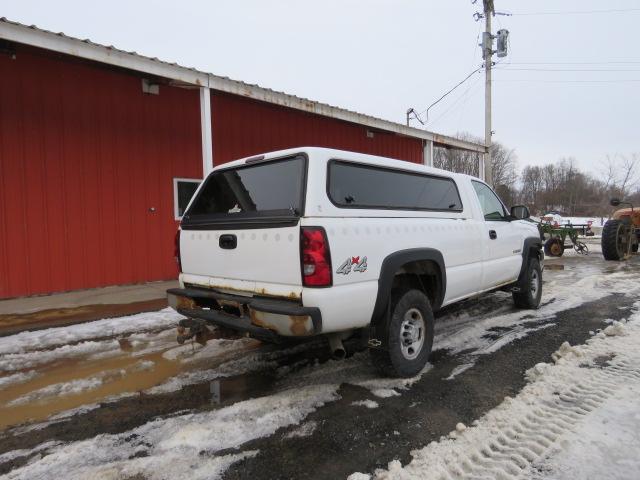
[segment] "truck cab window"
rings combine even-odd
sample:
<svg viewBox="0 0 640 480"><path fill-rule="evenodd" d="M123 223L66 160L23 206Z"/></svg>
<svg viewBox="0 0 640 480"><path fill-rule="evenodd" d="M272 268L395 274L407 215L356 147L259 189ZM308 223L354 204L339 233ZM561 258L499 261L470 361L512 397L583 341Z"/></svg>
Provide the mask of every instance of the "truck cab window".
<svg viewBox="0 0 640 480"><path fill-rule="evenodd" d="M474 189L478 197L485 220L494 221L501 221L507 218L506 212L502 203L495 193L486 185L476 181L472 181Z"/></svg>

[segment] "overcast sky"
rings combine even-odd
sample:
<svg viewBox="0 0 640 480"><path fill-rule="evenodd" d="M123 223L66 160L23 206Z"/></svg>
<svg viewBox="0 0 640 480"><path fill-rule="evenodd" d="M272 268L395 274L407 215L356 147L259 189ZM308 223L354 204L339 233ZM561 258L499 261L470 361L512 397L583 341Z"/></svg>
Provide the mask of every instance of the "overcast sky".
<svg viewBox="0 0 640 480"><path fill-rule="evenodd" d="M139 53L365 113L403 123L407 108L424 109L482 63L478 34L483 23L474 21L473 14L482 8L468 0L326 0L313 2L301 0L165 1L146 2L115 0L96 2L61 0L0 0L0 16ZM579 167L597 173L606 154L640 152L640 0L530 0L495 0L496 12L513 12L512 16L495 16L494 27L510 30L510 53L494 71L494 139L515 150L521 166L555 161L562 157L575 157ZM484 105L483 73L478 73L431 111L427 129L451 135L464 130L483 137ZM538 14L542 13L636 8L632 11L591 14Z"/></svg>

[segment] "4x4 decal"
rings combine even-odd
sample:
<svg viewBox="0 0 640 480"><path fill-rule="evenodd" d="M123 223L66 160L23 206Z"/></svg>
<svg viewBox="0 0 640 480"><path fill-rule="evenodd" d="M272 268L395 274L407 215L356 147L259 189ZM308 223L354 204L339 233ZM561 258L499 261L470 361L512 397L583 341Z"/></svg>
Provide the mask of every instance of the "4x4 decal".
<svg viewBox="0 0 640 480"><path fill-rule="evenodd" d="M351 271L363 273L367 270L367 257L365 256L361 258L358 256L356 257L351 257L344 261L336 271L337 275L338 274L348 275Z"/></svg>

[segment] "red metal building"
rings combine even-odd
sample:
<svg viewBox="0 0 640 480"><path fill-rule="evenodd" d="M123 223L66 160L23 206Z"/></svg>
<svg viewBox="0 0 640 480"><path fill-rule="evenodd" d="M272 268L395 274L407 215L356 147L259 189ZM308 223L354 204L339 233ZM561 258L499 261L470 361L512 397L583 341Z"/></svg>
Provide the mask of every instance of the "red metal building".
<svg viewBox="0 0 640 480"><path fill-rule="evenodd" d="M215 165L256 153L304 145L331 147L386 156L418 163L430 163L434 145L484 152L483 146L412 128L172 64L0 19L0 299L14 297L175 278L177 272L173 256L173 234L190 189Z"/></svg>

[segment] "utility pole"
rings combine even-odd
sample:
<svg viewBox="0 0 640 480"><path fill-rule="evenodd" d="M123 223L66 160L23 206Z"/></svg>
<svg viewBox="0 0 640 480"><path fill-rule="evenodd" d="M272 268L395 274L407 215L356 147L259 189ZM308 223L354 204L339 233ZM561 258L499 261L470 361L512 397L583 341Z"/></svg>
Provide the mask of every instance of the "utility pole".
<svg viewBox="0 0 640 480"><path fill-rule="evenodd" d="M483 172L480 174L486 183L493 186L492 179L491 148L492 142L492 114L491 110L492 106L492 67L493 45L492 27L491 22L494 11L494 0L483 0L484 6L485 30L483 38L483 54L485 65L485 143L487 150L483 157Z"/></svg>

